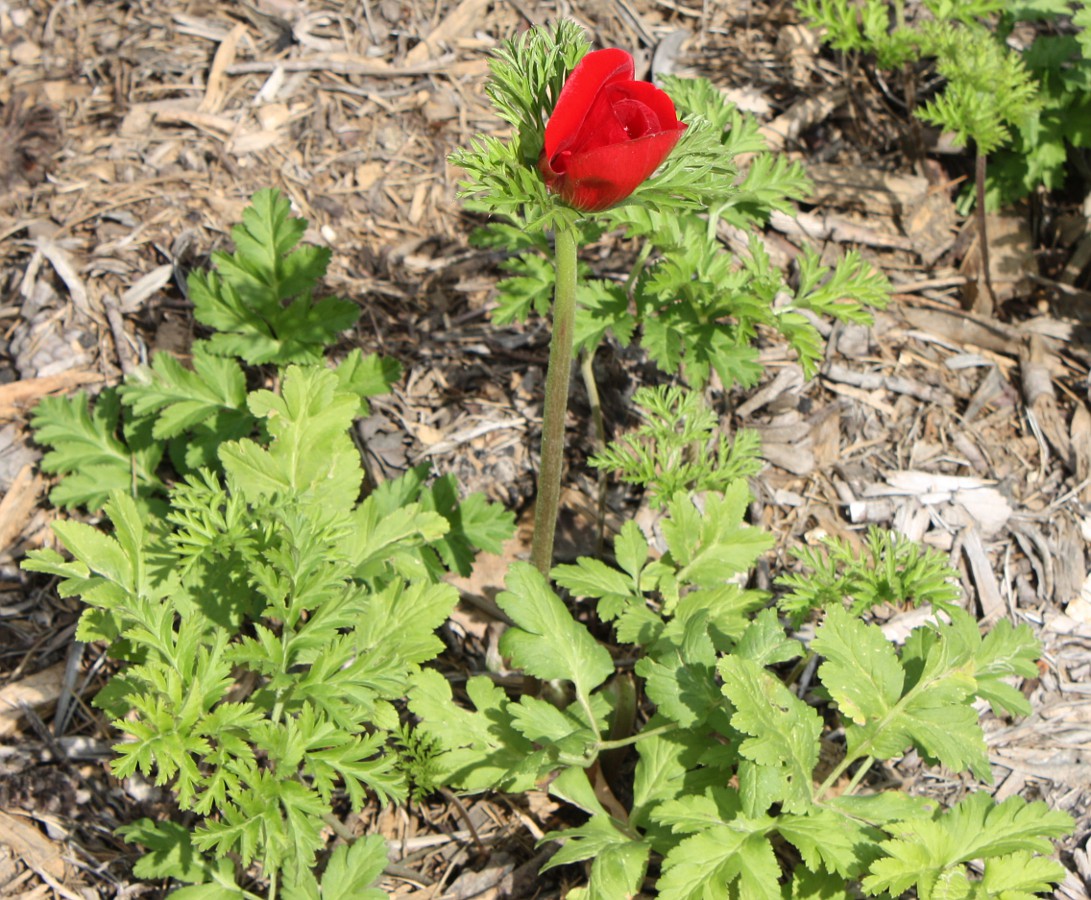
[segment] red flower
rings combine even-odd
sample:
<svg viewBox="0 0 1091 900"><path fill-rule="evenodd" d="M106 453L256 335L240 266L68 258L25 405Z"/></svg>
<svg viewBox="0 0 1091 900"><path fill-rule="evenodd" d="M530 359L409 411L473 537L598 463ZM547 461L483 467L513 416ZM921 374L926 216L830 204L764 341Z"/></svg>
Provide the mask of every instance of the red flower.
<svg viewBox="0 0 1091 900"><path fill-rule="evenodd" d="M634 63L630 53L614 48L588 53L568 76L545 130L544 148L538 164L548 188L577 210L600 211L626 198L659 167L677 143L686 126L678 121L671 97L650 83L633 80Z"/></svg>

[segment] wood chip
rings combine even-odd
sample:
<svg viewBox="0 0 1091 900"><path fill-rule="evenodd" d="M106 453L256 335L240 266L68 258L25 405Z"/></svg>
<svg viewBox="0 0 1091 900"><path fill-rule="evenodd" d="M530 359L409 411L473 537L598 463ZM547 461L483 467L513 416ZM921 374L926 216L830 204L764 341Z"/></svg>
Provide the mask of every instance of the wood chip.
<svg viewBox="0 0 1091 900"><path fill-rule="evenodd" d="M8 549L19 537L45 492L45 480L35 473L35 467L28 464L21 469L0 502L0 552Z"/></svg>
<svg viewBox="0 0 1091 900"><path fill-rule="evenodd" d="M207 81L206 90L197 111L202 113L215 114L221 111L227 96L227 70L234 63L239 42L246 33L247 29L245 24L239 22L220 43L214 57Z"/></svg>
<svg viewBox="0 0 1091 900"><path fill-rule="evenodd" d="M426 62L430 56L436 53L442 44L449 44L453 39L478 27L491 0L463 0L458 6L444 15L437 26L418 44L407 53L405 59L410 66L415 66Z"/></svg>
<svg viewBox="0 0 1091 900"><path fill-rule="evenodd" d="M0 810L0 843L7 846L31 869L40 874L45 874L55 881L60 882L66 878L66 866L64 861L62 848L50 840L35 827L16 817Z"/></svg>
<svg viewBox="0 0 1091 900"><path fill-rule="evenodd" d="M1048 351L1044 340L1040 335L1032 334L1020 348L1020 370L1023 395L1028 409L1045 438L1061 460L1071 471L1075 470L1069 431L1058 405L1052 382L1052 368L1046 360L1052 354Z"/></svg>
<svg viewBox="0 0 1091 900"><path fill-rule="evenodd" d="M25 705L37 709L55 702L60 695L63 688L65 664L60 663L0 688L0 738L16 733Z"/></svg>
<svg viewBox="0 0 1091 900"><path fill-rule="evenodd" d="M962 548L971 569L979 603L982 612L981 623L988 628L1006 614L1006 606L1001 595L999 584L994 573L993 565L986 552L977 528L970 526L962 529Z"/></svg>
<svg viewBox="0 0 1091 900"><path fill-rule="evenodd" d="M9 419L22 415L43 397L51 394L70 391L82 385L103 380L103 375L89 371L76 369L37 378L23 380L0 385L0 420Z"/></svg>

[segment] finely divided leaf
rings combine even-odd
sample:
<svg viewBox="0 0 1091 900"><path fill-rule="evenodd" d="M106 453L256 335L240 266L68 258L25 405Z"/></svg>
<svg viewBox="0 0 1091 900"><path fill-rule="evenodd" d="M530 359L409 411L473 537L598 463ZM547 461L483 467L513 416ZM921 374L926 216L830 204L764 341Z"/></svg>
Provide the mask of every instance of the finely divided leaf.
<svg viewBox="0 0 1091 900"><path fill-rule="evenodd" d="M1052 853L1049 838L1061 837L1071 829L1072 821L1065 813L1050 810L1043 802L1027 803L1019 797L1010 797L998 806L986 792L975 792L949 810L938 812L933 818L916 819L890 824L885 829L896 837L880 844L885 855L871 866L871 874L862 881L865 891L873 895L885 892L899 894L915 886L922 900L931 900L938 886L951 878L966 878L965 864L972 860L988 860L1016 853ZM1033 875L1036 880L1045 872L1039 867Z"/></svg>

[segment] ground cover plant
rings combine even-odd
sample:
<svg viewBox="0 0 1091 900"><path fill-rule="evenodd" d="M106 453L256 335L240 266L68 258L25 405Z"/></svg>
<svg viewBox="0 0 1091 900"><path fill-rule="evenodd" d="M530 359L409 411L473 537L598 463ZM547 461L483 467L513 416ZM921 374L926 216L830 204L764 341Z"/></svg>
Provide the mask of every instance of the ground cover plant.
<svg viewBox="0 0 1091 900"><path fill-rule="evenodd" d="M798 0L796 7L809 24L822 30L823 40L840 52L870 56L881 69L901 72L905 103L921 120L952 133L961 144L972 144L983 169L988 158L988 174L980 181L987 205L993 208L1010 204L1038 188L1059 189L1073 168L1069 161L1091 145L1087 114L1091 100L1091 6L1081 0L1039 0L1033 3L1010 0L974 0L970 2L927 0L916 9L900 0L868 0L860 5L846 0ZM1034 40L1013 46L1008 40L1020 26L1035 25ZM939 77L937 88L919 67L927 61Z"/></svg>
<svg viewBox="0 0 1091 900"><path fill-rule="evenodd" d="M434 633L458 599L443 573L470 570L476 548L494 549L511 528L511 515L420 469L381 485L366 484L349 426L398 373L388 362L355 354L330 367L324 354L354 312L345 302L313 297L327 259L321 250L297 246L304 227L275 192L260 193L211 274L193 276L195 315L214 332L194 353L193 371L162 355L106 396L45 403L34 422L50 469L62 475L54 503L104 510L110 532L72 520L55 528L71 559L43 549L27 565L61 578L61 592L84 600L80 639L107 641L121 668L96 700L122 732L115 773L140 771L172 789L186 818L174 823L134 822L123 835L147 849L136 874L182 882L182 896L383 896L373 885L387 862L381 837L344 842L335 812L438 788L520 791L542 784L588 818L545 839L564 842L550 866L590 861L588 884L568 896L618 898L653 889L661 898L885 895L914 890L922 897L1031 896L1061 877L1047 841L1068 829L1068 817L1014 797L999 804L979 790L948 809L896 790L869 790L872 768L914 747L924 758L987 781L990 773L974 701L985 700L1000 714L1026 713L1026 699L1007 679L1033 675L1036 644L1027 627L1001 623L984 637L959 600L944 559L876 532L864 558L837 544L803 554L804 573L786 577L778 600L747 587L746 575L772 540L745 520L757 450L752 436L722 437L698 390L715 372L723 384L752 385L761 373L755 343L763 327L783 333L809 373L821 354L821 337L807 313L861 321L885 296L884 280L850 255L830 273L809 255L794 277L773 268L754 241L749 258L733 259L716 238L719 220L752 227L806 187L802 172L765 152L754 127L704 82L668 82L664 99L638 84L616 52L592 59L579 29L567 23L517 39L493 63L492 99L515 130L510 142L486 140L457 155L476 206L502 218L482 238L514 249L513 272L549 271L548 292L534 299L507 285L498 315L521 315L555 295L533 562L513 564L498 603L512 622L499 649L528 681L512 696L481 671L458 697L434 660L443 646ZM626 522L607 555L553 567L551 550L572 347L638 339L659 366L687 383L645 390L637 398L646 426L606 447L596 462L646 490L663 515L656 536ZM584 286L577 249L607 231L621 230L640 247L629 284ZM867 617L879 602L931 604L937 617L896 648ZM629 127L603 136L590 115L603 104ZM810 616L821 617L811 639L787 630ZM809 660L822 660L809 687L800 678ZM823 770L819 751L833 745L838 761ZM734 166L741 153L754 154L745 177Z"/></svg>

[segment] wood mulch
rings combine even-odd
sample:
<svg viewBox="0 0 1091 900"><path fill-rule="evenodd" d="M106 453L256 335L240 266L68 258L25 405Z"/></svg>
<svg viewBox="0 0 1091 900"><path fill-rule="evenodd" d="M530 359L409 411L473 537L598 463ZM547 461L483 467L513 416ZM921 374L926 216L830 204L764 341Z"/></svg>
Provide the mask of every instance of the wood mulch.
<svg viewBox="0 0 1091 900"><path fill-rule="evenodd" d="M168 796L138 778L120 784L107 776L111 731L87 703L104 678L102 650L72 642L78 606L17 568L27 550L50 542L47 479L37 475L27 413L42 396L112 384L158 349L185 354L195 330L183 289L185 274L229 242L228 231L255 189L277 186L311 222L307 239L334 249L327 288L359 302L365 314L346 344L398 358L406 377L359 427L375 471L387 478L422 460L523 513L531 497L548 329L544 322L499 329L489 324L498 260L466 242L474 223L454 197L458 175L445 156L476 134L500 129L483 95L488 53L506 38L562 12L584 23L596 44L631 48L641 70L706 75L764 123L770 142L806 162L817 191L797 217L775 216L763 239L774 262L788 265L806 242L832 260L851 247L882 268L895 284L895 302L871 327L831 327L824 372L808 384L784 346L770 338L762 349L768 376L756 392L709 390L729 426L759 429L768 465L756 480L753 516L779 540L759 579L789 564L786 548L834 534L857 544L868 525L890 527L952 554L969 603L986 623L1005 617L1032 624L1044 645L1040 679L1023 686L1036 712L1023 722L985 719L998 796L1041 798L1072 813L1079 824L1060 856L1070 873L1057 895L1085 899L1091 870L1083 845L1091 822L1091 584L1086 571L1091 529L1091 414L1088 409L1087 221L1077 197L1049 198L990 219L993 279L1004 305L996 318L968 312L978 275L973 229L954 209L966 162L936 146L917 162L903 152L906 119L860 69L847 70L821 51L784 0L600 0L562 4L489 0L285 0L62 3L0 0L0 736L0 895L88 898L162 892L131 879L132 851L111 832L140 815L169 815ZM435 799L407 810L371 810L349 827L386 834L394 852L385 887L400 898L560 897L583 876L576 867L535 875L550 850L535 843L561 820L544 792L520 798ZM524 527L504 558L483 560L450 627L469 657L487 652L493 630L487 611L508 559L526 551ZM576 475L592 444L585 399L574 386L573 478L558 550L573 556L595 522L596 480ZM627 397L649 370L638 355L600 351L597 363L612 429L626 426ZM888 773L909 786L955 795L968 780L928 770L911 754ZM633 512L631 495L613 491L607 524ZM912 627L911 613L889 612L889 634Z"/></svg>

